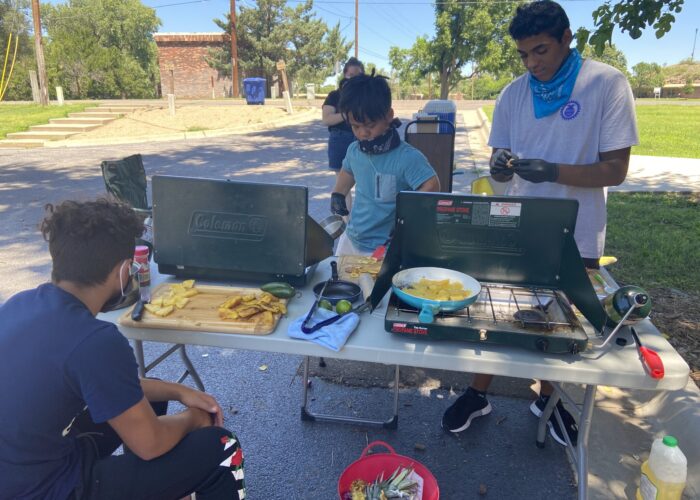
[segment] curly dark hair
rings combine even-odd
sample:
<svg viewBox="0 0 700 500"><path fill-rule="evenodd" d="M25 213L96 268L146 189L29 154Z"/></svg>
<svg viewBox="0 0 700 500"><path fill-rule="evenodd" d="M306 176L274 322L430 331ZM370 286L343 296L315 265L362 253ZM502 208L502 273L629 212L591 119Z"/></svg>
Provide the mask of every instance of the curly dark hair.
<svg viewBox="0 0 700 500"><path fill-rule="evenodd" d="M520 40L543 33L547 34L561 42L565 31L570 27L570 21L564 9L556 2L549 0L538 0L518 6L514 17L509 26L509 33L514 40Z"/></svg>
<svg viewBox="0 0 700 500"><path fill-rule="evenodd" d="M385 117L391 108L392 100L390 87L385 76L375 75L374 68L371 74L362 74L348 80L342 89L338 109L347 122L348 113L352 113L354 119L358 122L376 121Z"/></svg>
<svg viewBox="0 0 700 500"><path fill-rule="evenodd" d="M56 206L48 203L45 207L47 214L40 226L43 237L48 243L53 264L52 277L53 282L70 281L85 286L103 284L109 274L119 262L134 256L135 238L142 236L144 229L143 222L128 205L105 199L98 199L94 201L65 201Z"/></svg>

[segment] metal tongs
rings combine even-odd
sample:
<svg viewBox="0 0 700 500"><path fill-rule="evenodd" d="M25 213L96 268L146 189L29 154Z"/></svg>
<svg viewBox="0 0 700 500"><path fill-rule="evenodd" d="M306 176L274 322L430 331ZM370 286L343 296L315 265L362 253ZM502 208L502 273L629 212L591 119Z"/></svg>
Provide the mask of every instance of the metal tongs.
<svg viewBox="0 0 700 500"><path fill-rule="evenodd" d="M301 326L302 333L309 334L315 332L322 328L338 321L343 315L339 314L315 324L311 326L308 325L314 314L318 308L320 302L324 297L325 290L328 284L333 281L333 277L330 277L324 284L319 294L304 320ZM360 313L370 308L369 294L367 294L364 302L361 304L353 308L346 314L353 313ZM363 288L363 295L365 291Z"/></svg>

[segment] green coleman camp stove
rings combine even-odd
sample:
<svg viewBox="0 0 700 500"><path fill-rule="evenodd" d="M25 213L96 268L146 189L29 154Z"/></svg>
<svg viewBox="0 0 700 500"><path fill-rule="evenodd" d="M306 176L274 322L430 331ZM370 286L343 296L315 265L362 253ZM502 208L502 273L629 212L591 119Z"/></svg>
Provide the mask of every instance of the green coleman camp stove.
<svg viewBox="0 0 700 500"><path fill-rule="evenodd" d="M607 317L590 282L573 236L578 208L578 201L566 199L468 196L437 193L403 192L398 195L396 229L372 294L372 303L376 306L391 286L391 279L399 270L417 267L434 267L455 270L475 278L482 285L478 300L462 310L438 313L430 323L421 322L416 309L402 302L392 293L385 317L385 328L388 332L436 341L444 339L519 346L548 353L576 353L587 349L588 337L581 323L579 313L586 318L597 332L602 332Z"/></svg>

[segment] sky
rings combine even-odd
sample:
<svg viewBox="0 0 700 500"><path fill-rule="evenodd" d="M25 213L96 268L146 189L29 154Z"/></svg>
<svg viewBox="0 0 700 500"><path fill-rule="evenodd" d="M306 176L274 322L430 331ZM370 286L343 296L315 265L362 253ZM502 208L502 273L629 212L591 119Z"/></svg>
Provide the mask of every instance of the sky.
<svg viewBox="0 0 700 500"><path fill-rule="evenodd" d="M434 33L434 8L429 0L359 0L359 57L364 63L372 62L379 68L389 70L388 52L391 45L409 49L419 36L426 35L430 38ZM629 69L639 62L653 62L670 65L690 57L692 52L696 29L700 28L700 0L685 0L685 4L670 31L660 39L656 39L652 28L647 28L639 39L633 41L627 33L615 31L612 42L626 55ZM160 32L217 32L221 30L213 22L214 17L222 19L230 7L230 0L142 0L144 4L155 9L161 23ZM343 36L349 41L354 40L354 18L355 0L314 0L314 10L330 27L339 22ZM592 12L605 0L559 0L569 16L573 32L579 27L593 28ZM236 0L236 6L253 7L255 0ZM700 59L700 39L695 48L695 60ZM288 0L288 5L298 5L302 0ZM352 48L349 55L355 54Z"/></svg>

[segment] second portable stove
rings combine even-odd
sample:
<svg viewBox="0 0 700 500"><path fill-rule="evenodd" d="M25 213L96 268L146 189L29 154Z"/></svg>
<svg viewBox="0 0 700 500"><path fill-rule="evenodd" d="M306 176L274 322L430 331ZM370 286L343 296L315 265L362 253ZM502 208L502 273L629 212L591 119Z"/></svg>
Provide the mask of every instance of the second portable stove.
<svg viewBox="0 0 700 500"><path fill-rule="evenodd" d="M588 337L583 322L588 321L595 331L602 332L606 317L588 277L573 237L578 207L576 200L532 198L465 196L435 193L401 192L397 199L397 226L372 294L372 303L376 305L390 287L393 275L400 270L415 267L443 267L470 275L481 283L482 288L477 301L460 311L436 313L433 323L422 323L418 317L418 310L405 304L392 294L385 317L385 329L395 334L421 337L429 341L446 339L519 346L548 353L578 353L588 348Z"/></svg>

